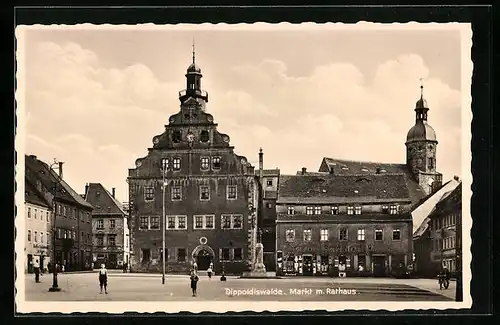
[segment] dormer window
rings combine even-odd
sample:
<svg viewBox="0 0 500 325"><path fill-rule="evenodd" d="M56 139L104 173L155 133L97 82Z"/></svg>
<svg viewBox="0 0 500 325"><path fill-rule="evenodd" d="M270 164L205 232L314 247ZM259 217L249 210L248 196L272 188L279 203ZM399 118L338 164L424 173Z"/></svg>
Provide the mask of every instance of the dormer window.
<svg viewBox="0 0 500 325"><path fill-rule="evenodd" d="M307 206L306 209L306 214L308 215L312 215L314 212L314 210L312 206Z"/></svg>
<svg viewBox="0 0 500 325"><path fill-rule="evenodd" d="M318 206L314 207L314 214L321 214L322 210L321 206Z"/></svg>
<svg viewBox="0 0 500 325"><path fill-rule="evenodd" d="M348 206L347 209L347 214L350 215L354 214L354 207L352 206Z"/></svg>
<svg viewBox="0 0 500 325"><path fill-rule="evenodd" d="M390 214L392 214L393 215L398 213L398 206L396 205L391 205L390 208Z"/></svg>
<svg viewBox="0 0 500 325"><path fill-rule="evenodd" d="M287 209L287 213L288 215L292 215L295 214L295 208L293 206L289 206Z"/></svg>
<svg viewBox="0 0 500 325"><path fill-rule="evenodd" d="M382 208L382 212L384 213L388 213L389 209L390 208L386 205L383 205Z"/></svg>
<svg viewBox="0 0 500 325"><path fill-rule="evenodd" d="M181 141L181 132L178 130L174 131L173 130L172 137L172 141L175 143L180 143Z"/></svg>
<svg viewBox="0 0 500 325"><path fill-rule="evenodd" d="M355 213L356 215L360 215L362 212L362 207L360 206L356 206L355 209Z"/></svg>
<svg viewBox="0 0 500 325"><path fill-rule="evenodd" d="M333 215L337 215L338 213L338 206L332 206L331 209L331 214Z"/></svg>
<svg viewBox="0 0 500 325"><path fill-rule="evenodd" d="M200 134L200 141L204 143L209 142L209 132L206 130L202 130Z"/></svg>

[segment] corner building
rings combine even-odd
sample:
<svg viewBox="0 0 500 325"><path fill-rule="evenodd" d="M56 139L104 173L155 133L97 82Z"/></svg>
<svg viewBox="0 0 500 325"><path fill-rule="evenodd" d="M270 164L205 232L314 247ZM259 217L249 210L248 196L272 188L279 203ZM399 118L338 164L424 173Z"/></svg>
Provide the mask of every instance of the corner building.
<svg viewBox="0 0 500 325"><path fill-rule="evenodd" d="M436 157L437 141L435 132L426 121L429 109L422 93L415 107L416 117L415 124L408 132L406 141L407 153L407 163L400 164L342 160L324 157L317 172L310 173L304 168L295 175L280 175L276 208L277 271L281 274L295 274L299 275L328 274L334 275L338 273L340 264L344 264L347 275L378 276L396 275L413 264L413 252L412 241L413 225L411 212L419 202L439 189L442 185L442 175L436 171Z"/></svg>
<svg viewBox="0 0 500 325"><path fill-rule="evenodd" d="M180 111L170 117L163 133L153 137L153 147L148 149L148 155L136 160L136 168L128 170L130 215L129 220L131 253L130 264L132 272L160 272L162 268L162 231L166 232L166 272L188 272L193 262L197 262L199 270L206 270L210 262L214 262L215 272L219 273L223 266L227 274L238 274L248 270L253 263L259 198L259 180L254 168L245 157L237 155L231 145L229 136L218 131L212 115L205 111L209 96L201 87L201 69L196 65L193 51L193 61L186 72L186 89L179 93ZM165 209L165 226L163 222L163 209Z"/></svg>

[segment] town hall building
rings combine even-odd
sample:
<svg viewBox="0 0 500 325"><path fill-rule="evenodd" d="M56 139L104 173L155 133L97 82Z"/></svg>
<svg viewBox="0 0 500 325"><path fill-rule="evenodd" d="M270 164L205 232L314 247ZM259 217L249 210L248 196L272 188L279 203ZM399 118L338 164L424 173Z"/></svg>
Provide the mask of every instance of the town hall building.
<svg viewBox="0 0 500 325"><path fill-rule="evenodd" d="M202 73L195 61L194 49L192 63L188 68L186 75L186 89L179 92L180 110L170 117L163 133L153 137L153 144L145 157L137 159L134 168L129 170L128 182L129 188L130 267L132 272L157 272L163 270L162 232L165 231L165 261L167 272L188 272L195 261L200 270L206 270L210 262L214 263L215 273L220 272L223 266L226 273L239 274L250 269L254 259L254 247L257 240L257 220L259 204L259 176L246 158L235 153L229 135L219 132L213 116L207 112L208 93L201 88Z"/></svg>

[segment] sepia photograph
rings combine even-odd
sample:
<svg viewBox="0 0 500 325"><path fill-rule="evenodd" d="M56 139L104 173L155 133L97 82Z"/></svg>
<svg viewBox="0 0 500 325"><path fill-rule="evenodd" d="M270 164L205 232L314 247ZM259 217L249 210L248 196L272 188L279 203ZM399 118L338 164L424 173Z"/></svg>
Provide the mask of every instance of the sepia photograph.
<svg viewBox="0 0 500 325"><path fill-rule="evenodd" d="M388 24L363 22L355 24L331 23L124 25L25 25L16 27L16 152L16 307L19 312L210 312L249 311L457 309L470 307L471 253L471 129L472 25L463 23L422 23Z"/></svg>

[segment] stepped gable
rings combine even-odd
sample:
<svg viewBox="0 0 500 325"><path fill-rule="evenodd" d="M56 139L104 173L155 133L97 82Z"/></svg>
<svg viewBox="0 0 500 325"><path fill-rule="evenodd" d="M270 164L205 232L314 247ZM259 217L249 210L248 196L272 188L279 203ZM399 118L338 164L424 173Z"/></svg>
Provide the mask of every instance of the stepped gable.
<svg viewBox="0 0 500 325"><path fill-rule="evenodd" d="M39 180L43 186L52 194L55 186L57 190L55 195L57 199L77 204L87 208L93 208L91 204L86 201L76 192L62 179L59 176L54 170L50 170L49 166L45 163L39 160L34 156L25 155L26 177L30 180Z"/></svg>
<svg viewBox="0 0 500 325"><path fill-rule="evenodd" d="M43 196L35 186L27 179L25 179L25 202L28 203L48 208L51 208L49 202L47 202Z"/></svg>
<svg viewBox="0 0 500 325"><path fill-rule="evenodd" d="M124 215L126 214L121 205L104 186L100 183L90 183L87 191L85 195L85 199L94 206L93 214L114 215Z"/></svg>

